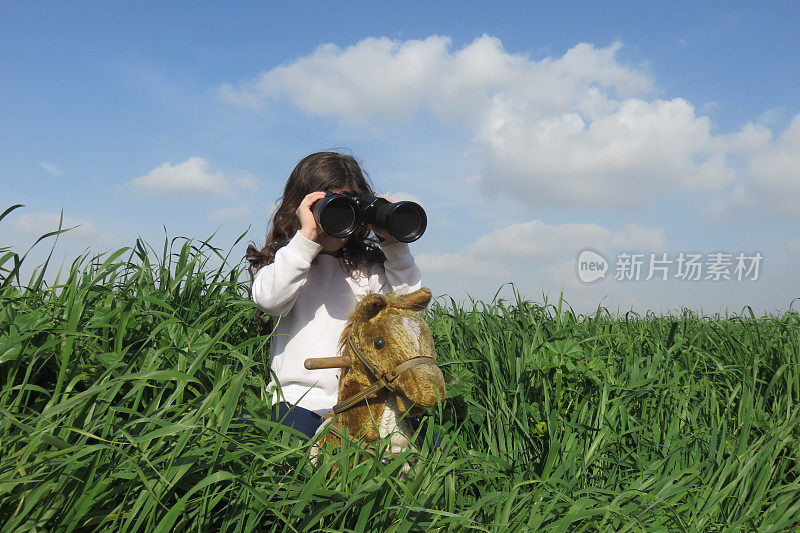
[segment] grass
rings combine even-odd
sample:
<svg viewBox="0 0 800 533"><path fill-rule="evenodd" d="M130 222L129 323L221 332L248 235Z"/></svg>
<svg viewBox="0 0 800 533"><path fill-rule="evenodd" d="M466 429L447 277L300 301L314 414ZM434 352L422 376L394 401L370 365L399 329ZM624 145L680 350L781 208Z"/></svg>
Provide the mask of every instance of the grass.
<svg viewBox="0 0 800 533"><path fill-rule="evenodd" d="M263 387L268 379L268 335L260 335L239 264L208 242L175 237L155 251L142 241L110 254L79 257L50 284L44 283L46 263L23 282L18 274L25 257L0 247L0 526L1 530L250 531L423 531L634 530L781 531L800 527L800 316L792 310L779 317L731 316L612 316L604 310L578 316L562 304L533 303L519 298L461 305L440 298L427 313L448 385L448 398L424 418L452 449L452 457L425 445L417 474L405 483L398 480L404 459L353 461L363 451L352 445L314 470L307 460L308 445L300 445L272 419ZM327 474L335 465L341 474L329 480Z"/></svg>

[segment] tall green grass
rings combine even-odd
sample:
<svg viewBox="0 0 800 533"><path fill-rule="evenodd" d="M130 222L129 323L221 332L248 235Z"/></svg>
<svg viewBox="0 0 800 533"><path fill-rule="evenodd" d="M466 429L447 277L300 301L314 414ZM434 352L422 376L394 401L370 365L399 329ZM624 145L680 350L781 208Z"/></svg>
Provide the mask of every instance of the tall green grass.
<svg viewBox="0 0 800 533"><path fill-rule="evenodd" d="M110 254L79 257L47 285L42 267L24 282L18 274L25 257L0 247L0 530L73 530L390 531L665 530L785 530L800 526L800 316L791 310L780 317L700 317L686 311L679 316L612 316L602 309L590 315L577 315L565 307L515 298L463 306L440 298L427 313L448 385L448 399L424 418L449 446L445 453L426 442L416 475L404 483L398 477L406 457L352 461L364 451L351 445L313 470L307 459L308 448L272 418L264 386L269 377L268 335L259 335L235 243L228 254L206 242L175 237L155 251L142 241Z"/></svg>

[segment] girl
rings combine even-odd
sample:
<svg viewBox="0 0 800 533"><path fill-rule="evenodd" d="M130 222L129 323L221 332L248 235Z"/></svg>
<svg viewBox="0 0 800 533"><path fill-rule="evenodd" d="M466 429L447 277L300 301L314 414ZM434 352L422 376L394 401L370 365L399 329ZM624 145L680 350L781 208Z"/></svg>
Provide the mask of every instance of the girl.
<svg viewBox="0 0 800 533"><path fill-rule="evenodd" d="M300 161L289 176L280 205L275 213L265 247L259 251L252 245L246 250L252 278L252 298L259 308L276 319L271 345L271 362L272 378L266 389L272 395L273 417L311 438L322 422L321 416L329 412L337 402L340 369L305 370L305 358L338 356L338 340L358 300L367 293L412 292L421 287L421 277L407 244L398 242L382 229L373 226L363 227L350 237L339 239L326 235L316 221L311 210L312 204L326 195L324 191L353 193L357 195L375 195L355 158L335 152L319 152L307 156ZM383 239L380 243L368 237L370 230ZM411 419L415 432L420 422Z"/></svg>

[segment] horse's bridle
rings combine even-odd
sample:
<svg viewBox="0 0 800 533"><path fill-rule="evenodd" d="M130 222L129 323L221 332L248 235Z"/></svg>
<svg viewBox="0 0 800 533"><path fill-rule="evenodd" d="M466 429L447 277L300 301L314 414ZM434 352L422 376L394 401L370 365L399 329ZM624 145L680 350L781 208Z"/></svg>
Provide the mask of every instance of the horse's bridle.
<svg viewBox="0 0 800 533"><path fill-rule="evenodd" d="M348 345L362 364L376 377L377 381L372 384L367 388L348 399L333 406L333 413L338 414L352 407L369 396L384 388L386 388L393 392L397 392L395 388L395 381L401 374L418 365L425 364L432 364L436 367L436 360L430 357L422 356L414 357L397 365L394 369L385 373L381 371L370 361L366 358L356 345L353 339L353 332L351 328L348 334L347 341Z"/></svg>

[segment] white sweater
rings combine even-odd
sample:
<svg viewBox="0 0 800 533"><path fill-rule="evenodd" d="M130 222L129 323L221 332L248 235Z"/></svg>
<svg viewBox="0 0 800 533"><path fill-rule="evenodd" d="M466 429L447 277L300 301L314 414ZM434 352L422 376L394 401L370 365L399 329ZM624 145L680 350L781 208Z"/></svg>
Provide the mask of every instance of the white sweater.
<svg viewBox="0 0 800 533"><path fill-rule="evenodd" d="M274 374L267 385L267 392L272 395L273 405L285 401L322 415L330 411L337 402L340 369L305 370L304 359L311 357L330 357L339 355L338 342L345 325L358 300L367 293L412 292L421 287L421 276L406 243L395 243L381 247L386 257L385 265L375 265L360 272L356 279L352 278L339 258L326 254L320 254L322 246L297 232L288 244L278 250L273 263L260 269L253 280L252 297L257 306L277 320L271 342L271 369ZM279 394L278 383L283 394Z"/></svg>

